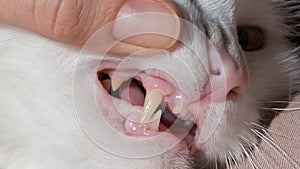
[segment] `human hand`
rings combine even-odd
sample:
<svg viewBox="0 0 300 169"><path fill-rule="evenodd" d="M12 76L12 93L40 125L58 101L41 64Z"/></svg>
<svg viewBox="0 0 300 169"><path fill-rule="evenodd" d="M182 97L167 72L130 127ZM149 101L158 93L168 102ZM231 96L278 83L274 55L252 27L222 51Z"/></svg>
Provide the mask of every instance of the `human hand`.
<svg viewBox="0 0 300 169"><path fill-rule="evenodd" d="M167 0L0 0L0 22L20 27L42 35L54 40L75 46L80 47L98 30L104 27L106 24L130 14L149 12L155 12L169 14L175 17L161 17L149 18L133 17L123 22L115 22L111 28L110 37L104 40L109 41L122 40L118 47L114 48L112 52L121 53L129 53L145 47L150 48L169 49L173 47L176 43L180 33L180 20L176 8ZM160 32L162 28L162 32L168 32L168 36L149 34L144 34L128 38L124 40L123 39L130 34L145 30L153 32Z"/></svg>

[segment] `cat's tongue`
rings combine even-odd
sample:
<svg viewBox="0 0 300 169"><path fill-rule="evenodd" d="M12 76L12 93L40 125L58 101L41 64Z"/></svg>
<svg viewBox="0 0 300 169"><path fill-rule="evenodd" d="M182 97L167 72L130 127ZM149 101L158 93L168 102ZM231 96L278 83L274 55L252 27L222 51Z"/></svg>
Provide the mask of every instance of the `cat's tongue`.
<svg viewBox="0 0 300 169"><path fill-rule="evenodd" d="M137 83L132 80L133 81L129 81L125 82L119 89L118 92L119 97L123 100L125 100L132 104L134 106L143 106L144 100L145 98L144 93L138 85Z"/></svg>

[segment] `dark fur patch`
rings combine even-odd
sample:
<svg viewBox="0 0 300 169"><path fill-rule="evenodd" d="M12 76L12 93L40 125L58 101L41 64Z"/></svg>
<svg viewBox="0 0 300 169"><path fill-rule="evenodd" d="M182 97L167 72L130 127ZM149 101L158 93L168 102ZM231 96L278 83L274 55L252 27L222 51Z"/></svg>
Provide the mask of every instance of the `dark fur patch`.
<svg viewBox="0 0 300 169"><path fill-rule="evenodd" d="M290 27L292 32L286 37L296 46L300 46L300 1L298 0L279 0L275 2L274 3L278 5L278 7L281 14L282 12L282 16L284 16L284 22Z"/></svg>

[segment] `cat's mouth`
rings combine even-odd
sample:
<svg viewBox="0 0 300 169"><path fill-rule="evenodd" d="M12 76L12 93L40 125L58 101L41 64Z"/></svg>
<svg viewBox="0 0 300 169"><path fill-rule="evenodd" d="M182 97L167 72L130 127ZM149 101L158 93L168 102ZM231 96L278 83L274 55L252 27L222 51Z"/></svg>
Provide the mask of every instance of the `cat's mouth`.
<svg viewBox="0 0 300 169"><path fill-rule="evenodd" d="M190 118L186 115L184 116L179 112L183 108L180 102L180 96L178 91L175 86L162 77L157 76L159 70L144 71L130 75L123 72L120 73L114 69L108 68L98 72L97 79L103 87L103 92L111 96L113 100L118 100L118 102L129 104L135 111L122 113L125 108L115 105L124 119L124 124L123 124L125 132L128 136L145 137L151 137L163 132L168 132L174 135L180 139L190 148L193 148L193 142L198 129L196 124L194 123L194 119ZM154 73L148 73L150 72L156 72Z"/></svg>

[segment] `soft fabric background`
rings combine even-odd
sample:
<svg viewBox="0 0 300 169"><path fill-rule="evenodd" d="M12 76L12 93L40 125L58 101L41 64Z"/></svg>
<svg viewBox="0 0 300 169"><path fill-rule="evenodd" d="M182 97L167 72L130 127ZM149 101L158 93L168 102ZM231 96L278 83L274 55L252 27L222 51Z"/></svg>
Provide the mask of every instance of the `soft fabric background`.
<svg viewBox="0 0 300 169"><path fill-rule="evenodd" d="M259 147L254 153L254 157L250 160L249 158L243 165L235 168L246 169L258 168L265 169L300 169L300 110L296 111L294 110L292 111L286 111L281 114L273 121L269 130L269 134L270 141L263 141ZM289 109L294 108L300 108L300 96L297 100L288 107ZM256 163L252 167L251 163ZM270 142L274 141L275 145Z"/></svg>

